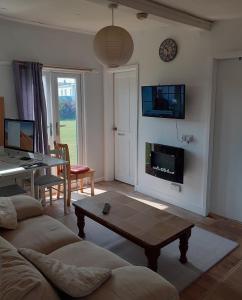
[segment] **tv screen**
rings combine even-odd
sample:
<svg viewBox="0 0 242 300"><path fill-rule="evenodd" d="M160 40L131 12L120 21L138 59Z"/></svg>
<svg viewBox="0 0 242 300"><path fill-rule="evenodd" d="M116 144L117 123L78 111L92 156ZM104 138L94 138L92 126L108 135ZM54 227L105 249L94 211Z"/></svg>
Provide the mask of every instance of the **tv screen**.
<svg viewBox="0 0 242 300"><path fill-rule="evenodd" d="M164 118L185 119L185 85L161 85L157 86L142 86L142 104L143 116L156 117Z"/></svg>
<svg viewBox="0 0 242 300"><path fill-rule="evenodd" d="M4 122L4 147L6 148L29 152L34 152L34 121L22 120L9 119L5 119Z"/></svg>

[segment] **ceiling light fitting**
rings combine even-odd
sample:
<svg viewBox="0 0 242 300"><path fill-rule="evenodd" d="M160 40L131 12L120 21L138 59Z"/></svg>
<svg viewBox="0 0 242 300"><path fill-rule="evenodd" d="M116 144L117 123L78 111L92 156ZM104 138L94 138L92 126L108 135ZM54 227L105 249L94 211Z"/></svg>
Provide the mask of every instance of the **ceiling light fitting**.
<svg viewBox="0 0 242 300"><path fill-rule="evenodd" d="M148 18L148 13L142 12L140 12L136 14L137 19L140 20L144 20Z"/></svg>
<svg viewBox="0 0 242 300"><path fill-rule="evenodd" d="M132 38L128 31L121 27L114 25L114 9L117 9L118 5L117 3L112 3L108 6L112 11L112 25L102 28L96 35L94 39L94 48L95 54L98 60L104 65L108 67L118 67L127 63L133 54L134 46Z"/></svg>

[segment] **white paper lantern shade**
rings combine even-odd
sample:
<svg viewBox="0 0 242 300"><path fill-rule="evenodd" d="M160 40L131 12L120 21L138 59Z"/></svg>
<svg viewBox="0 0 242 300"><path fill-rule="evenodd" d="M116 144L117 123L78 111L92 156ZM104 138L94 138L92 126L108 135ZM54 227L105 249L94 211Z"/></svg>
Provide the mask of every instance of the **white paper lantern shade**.
<svg viewBox="0 0 242 300"><path fill-rule="evenodd" d="M121 27L112 25L102 28L96 35L94 41L94 49L97 59L104 65L110 67L117 67L126 64L130 59L133 53L134 48L134 44L131 36L128 31Z"/></svg>

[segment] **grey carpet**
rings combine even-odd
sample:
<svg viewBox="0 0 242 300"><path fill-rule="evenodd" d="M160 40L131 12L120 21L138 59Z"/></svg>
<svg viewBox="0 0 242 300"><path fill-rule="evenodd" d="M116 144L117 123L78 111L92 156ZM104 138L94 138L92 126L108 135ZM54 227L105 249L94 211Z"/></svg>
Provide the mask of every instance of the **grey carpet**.
<svg viewBox="0 0 242 300"><path fill-rule="evenodd" d="M189 241L188 259L188 263L184 265L179 262L179 255L178 240L163 248L159 260L158 273L161 275L174 285L180 291L191 284L194 281L204 272L208 270L234 249L239 245L235 242L227 239L195 226L192 231L192 235ZM85 229L86 235L86 239L115 253L135 265L142 265L146 266L146 258L142 248L123 238L102 226L87 218Z"/></svg>

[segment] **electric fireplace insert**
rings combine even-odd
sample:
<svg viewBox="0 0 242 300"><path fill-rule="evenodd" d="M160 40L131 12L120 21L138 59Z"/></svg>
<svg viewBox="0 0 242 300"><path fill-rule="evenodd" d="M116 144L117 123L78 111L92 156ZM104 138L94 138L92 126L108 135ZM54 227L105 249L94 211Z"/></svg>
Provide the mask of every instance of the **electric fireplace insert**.
<svg viewBox="0 0 242 300"><path fill-rule="evenodd" d="M158 144L146 143L146 173L159 178L170 181L179 183L183 183L184 165L184 149L175 147Z"/></svg>

